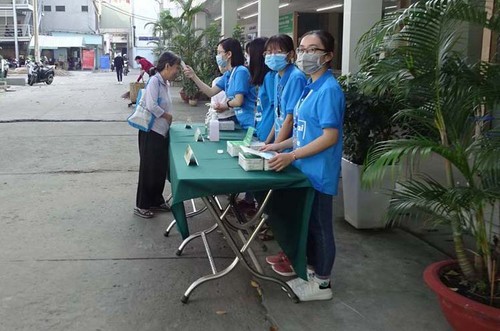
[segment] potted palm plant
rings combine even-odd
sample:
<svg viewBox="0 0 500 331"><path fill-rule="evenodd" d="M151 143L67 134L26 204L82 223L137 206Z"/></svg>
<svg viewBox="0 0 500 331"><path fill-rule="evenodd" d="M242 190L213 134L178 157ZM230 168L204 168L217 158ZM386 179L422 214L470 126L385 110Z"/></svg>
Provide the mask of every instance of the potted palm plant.
<svg viewBox="0 0 500 331"><path fill-rule="evenodd" d="M153 26L153 33L160 38L155 42L157 52L162 52L165 50L169 50L175 53L181 57L185 63L191 65L195 71L198 71L199 58L203 51L202 42L204 38L204 31L194 27L194 21L195 15L203 10L203 5L194 5L194 0L175 0L181 8L182 12L179 17L173 17L168 10L162 12L158 21L149 23ZM195 84L188 77L182 77L181 82L182 88L180 92L183 100L191 100L191 104L196 105L199 92Z"/></svg>
<svg viewBox="0 0 500 331"><path fill-rule="evenodd" d="M437 223L448 224L451 229L456 260L435 263L424 271L424 280L438 296L445 316L455 330L500 330L500 245L492 229L498 218L494 211L500 200L500 132L492 126L492 111L500 100L500 65L481 61L473 61L465 55L463 27L469 24L499 32L500 20L498 9L488 16L484 1L446 0L418 1L408 9L387 15L362 37L358 46L362 61L369 74L366 84L380 92L390 89L404 100L404 107L394 117L407 123L410 131L402 137L377 143L365 162L363 180L369 184L380 180L386 171L386 166L400 164L404 158L411 164L424 156L435 155L444 169L446 178L439 178L413 170L410 178L400 182L389 206L391 218L404 219L404 214L417 213ZM473 247L466 246L463 239L469 235L474 241Z"/></svg>
<svg viewBox="0 0 500 331"><path fill-rule="evenodd" d="M354 75L342 75L338 80L344 92L346 103L346 108L344 116L344 145L342 163L342 175L344 210L344 219L357 229L365 229L382 228L386 225L385 217L390 198L385 192L394 187L394 180L388 175L383 184L373 188L366 188L361 186L361 174L368 151L378 142L389 139L393 134L390 118L394 113L396 103L388 92L381 96L367 89L363 89L363 84L368 78L366 73L361 72Z"/></svg>

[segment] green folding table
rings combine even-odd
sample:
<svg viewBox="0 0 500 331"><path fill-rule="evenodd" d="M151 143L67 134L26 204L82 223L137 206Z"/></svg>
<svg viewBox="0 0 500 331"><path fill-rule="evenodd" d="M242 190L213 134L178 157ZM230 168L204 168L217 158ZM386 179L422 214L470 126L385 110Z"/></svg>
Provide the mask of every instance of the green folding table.
<svg viewBox="0 0 500 331"><path fill-rule="evenodd" d="M283 172L265 171L245 171L239 166L237 157L231 157L226 151L227 140L242 140L245 134L244 130L230 131L221 131L220 141L216 142L206 140L196 142L194 138L196 128L204 129L203 125L193 125L191 129L175 123L170 129L170 142L169 155L172 196L171 205L178 229L184 239L188 238L189 230L183 202L195 198L201 198L215 221L214 226L200 233L207 250L213 274L202 277L193 283L184 294L182 301L187 302L190 294L197 286L209 280L219 278L228 273L240 262L257 278L272 281L282 286L295 301L299 300L284 281L267 276L256 266L256 270L248 264L244 256L265 220L269 223L280 246L291 261L298 276L306 279L306 251L308 224L314 193L310 183L306 176L293 166L289 166ZM256 216L252 220L255 226L245 228L245 224L237 225L227 217L228 210L236 209L233 202L223 209L215 196L233 194L240 192L258 192L262 202ZM217 272L209 251L206 235L217 227L221 230L236 257L232 264L222 271ZM199 164L187 166L184 155L189 144ZM244 244L240 248L233 236L236 231ZM244 231L245 237L241 237Z"/></svg>

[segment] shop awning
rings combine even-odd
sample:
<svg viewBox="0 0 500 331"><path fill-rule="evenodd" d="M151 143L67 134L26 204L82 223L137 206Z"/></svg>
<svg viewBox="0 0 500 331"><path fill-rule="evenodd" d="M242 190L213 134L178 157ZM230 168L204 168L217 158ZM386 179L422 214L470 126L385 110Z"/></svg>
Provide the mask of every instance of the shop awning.
<svg viewBox="0 0 500 331"><path fill-rule="evenodd" d="M84 47L83 37L69 36L52 36L40 35L38 41L40 49L51 49L66 48L75 47L80 48ZM34 38L32 38L29 47L34 49Z"/></svg>

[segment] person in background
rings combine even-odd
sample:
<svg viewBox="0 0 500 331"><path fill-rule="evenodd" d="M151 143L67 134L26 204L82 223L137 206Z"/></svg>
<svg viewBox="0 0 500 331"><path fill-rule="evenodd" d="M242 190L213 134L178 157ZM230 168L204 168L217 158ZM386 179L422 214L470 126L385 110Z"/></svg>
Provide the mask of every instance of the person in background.
<svg viewBox="0 0 500 331"><path fill-rule="evenodd" d="M163 192L167 176L168 166L168 134L172 120L172 103L170 94L168 81L176 78L179 73L179 69L181 61L180 57L170 52L164 52L159 59L156 68L156 74L150 78L144 92L145 108L152 113L155 119L152 127L149 132L139 131L138 139L140 160L139 173L136 201L136 206L133 213L139 217L150 218L154 216L154 211L171 211L163 196Z"/></svg>
<svg viewBox="0 0 500 331"><path fill-rule="evenodd" d="M297 69L293 63L295 56L294 44L292 38L285 34L282 34L270 37L265 46L265 64L272 70L278 73L275 77L275 97L274 101L275 117L274 115L275 122L274 126L265 142L270 143L274 142L276 143L281 142L289 138L292 132L293 118L293 110L306 84L306 77L301 71Z"/></svg>
<svg viewBox="0 0 500 331"><path fill-rule="evenodd" d="M293 137L278 143L265 146L265 150L282 151L292 147L293 151L280 153L268 162L273 170L280 171L292 164L306 175L312 184L315 192L309 223L307 246L308 280L297 278L287 282L301 301L328 300L332 298L330 279L336 252L333 230L333 196L337 194L343 143L343 121L345 106L344 94L330 68L334 53L334 37L324 30L314 30L303 35L297 51L297 67L310 77L294 110L294 122Z"/></svg>
<svg viewBox="0 0 500 331"><path fill-rule="evenodd" d="M225 91L221 91L215 95L211 97L210 107L209 112L216 112L218 117L219 121L232 121L236 122L237 121L235 116L234 109L228 107L226 103L227 103L228 99L226 95ZM211 87L213 88L218 82L223 77L218 75L212 82ZM217 67L221 74L225 74L226 70L225 68Z"/></svg>
<svg viewBox="0 0 500 331"><path fill-rule="evenodd" d="M265 49L265 45L268 38L263 37L255 39L246 44L246 60L251 76L251 83L254 87L256 91L257 97L255 105L255 134L259 141L266 141L273 126L274 120L274 113L273 109L274 97L274 81L276 72L271 71L268 66L264 63L264 58L263 54ZM251 192L246 192L244 198L237 202L237 207L243 212L249 216L253 216L257 210L253 193ZM266 227L259 235L260 240L272 240L273 236L270 229Z"/></svg>
<svg viewBox="0 0 500 331"><path fill-rule="evenodd" d="M211 97L223 90L224 90L228 99L226 106L233 109L238 123L244 130L254 125L255 92L250 83L250 74L248 70L244 65L244 58L242 49L239 41L233 38L228 38L220 41L217 47L217 54L216 59L218 66L226 70L222 77L214 87L209 87L206 83L202 82L190 66L187 66L183 73L188 77L192 79L199 89L208 96Z"/></svg>
<svg viewBox="0 0 500 331"><path fill-rule="evenodd" d="M123 74L124 61L123 58L119 52L114 59L113 61L114 67L116 71L117 78L118 84L122 84Z"/></svg>
<svg viewBox="0 0 500 331"><path fill-rule="evenodd" d="M266 144L283 142L290 137L292 133L293 119L293 110L302 93L307 81L305 74L296 67L293 63L295 56L295 52L293 40L287 35L282 34L271 37L266 43L264 55L266 65L277 73L275 77L274 88L274 125L269 135L266 140ZM288 258L283 252L279 252L278 254L266 257L266 262L271 265L273 270L277 273L283 276L293 276L296 274L292 267Z"/></svg>
<svg viewBox="0 0 500 331"><path fill-rule="evenodd" d="M255 123L256 135L259 140L265 142L270 134L274 121L274 85L276 72L270 70L268 66L265 63L263 54L265 49L265 45L268 39L269 38L257 38L246 44L247 62L251 77L251 84L255 87L257 96L255 110Z"/></svg>
<svg viewBox="0 0 500 331"><path fill-rule="evenodd" d="M135 59L136 63L141 66L140 74L137 80L138 83L142 78L143 80L143 76L146 72L150 77L155 74L154 65L145 58L140 56L136 56Z"/></svg>

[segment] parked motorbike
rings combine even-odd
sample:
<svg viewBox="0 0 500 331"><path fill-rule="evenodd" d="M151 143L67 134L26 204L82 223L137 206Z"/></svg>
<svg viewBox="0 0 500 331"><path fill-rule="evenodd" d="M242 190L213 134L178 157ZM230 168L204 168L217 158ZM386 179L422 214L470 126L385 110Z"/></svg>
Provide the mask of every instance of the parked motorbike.
<svg viewBox="0 0 500 331"><path fill-rule="evenodd" d="M126 77L127 76L129 72L129 69L128 60L124 60L124 64L123 73Z"/></svg>
<svg viewBox="0 0 500 331"><path fill-rule="evenodd" d="M54 69L52 67L48 67L31 61L28 65L28 83L31 87L34 83L45 82L49 86L53 81L55 73Z"/></svg>

